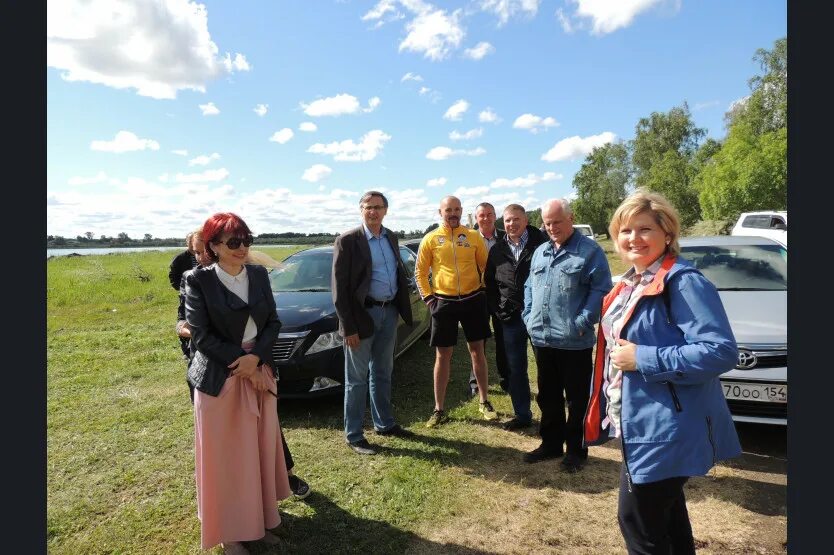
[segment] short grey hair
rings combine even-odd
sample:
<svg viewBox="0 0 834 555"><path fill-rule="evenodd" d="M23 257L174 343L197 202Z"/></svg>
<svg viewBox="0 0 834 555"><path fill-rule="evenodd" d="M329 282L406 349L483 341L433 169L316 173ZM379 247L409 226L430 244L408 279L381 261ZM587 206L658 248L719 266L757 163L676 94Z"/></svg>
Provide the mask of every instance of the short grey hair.
<svg viewBox="0 0 834 555"><path fill-rule="evenodd" d="M378 191L369 191L364 193L359 202L360 207L367 203L373 196L377 196L382 198L384 207L387 209L388 207L388 201L384 194Z"/></svg>
<svg viewBox="0 0 834 555"><path fill-rule="evenodd" d="M545 209L551 205L556 204L561 205L563 211L566 216L571 216L573 213L571 206L571 202L566 198L561 198L548 200L543 203L541 209L543 213Z"/></svg>

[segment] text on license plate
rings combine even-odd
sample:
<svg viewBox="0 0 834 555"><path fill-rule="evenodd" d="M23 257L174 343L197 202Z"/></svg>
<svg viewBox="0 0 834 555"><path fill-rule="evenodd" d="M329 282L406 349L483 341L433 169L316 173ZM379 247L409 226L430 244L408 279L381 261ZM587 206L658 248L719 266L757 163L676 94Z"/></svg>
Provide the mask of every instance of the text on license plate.
<svg viewBox="0 0 834 555"><path fill-rule="evenodd" d="M723 382L721 383L725 398L730 399L767 402L783 403L787 403L787 385L758 384L735 382Z"/></svg>

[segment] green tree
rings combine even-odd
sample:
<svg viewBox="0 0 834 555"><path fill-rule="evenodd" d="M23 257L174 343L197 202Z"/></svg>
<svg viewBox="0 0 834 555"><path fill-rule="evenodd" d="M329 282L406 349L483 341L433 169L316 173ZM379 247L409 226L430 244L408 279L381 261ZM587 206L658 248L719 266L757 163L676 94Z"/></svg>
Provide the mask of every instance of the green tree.
<svg viewBox="0 0 834 555"><path fill-rule="evenodd" d="M578 196L572 203L576 223L588 223L598 234L602 229L609 238L607 227L613 212L626 196L628 187L632 177L632 170L627 146L622 143L609 143L599 147L594 148L574 177L573 186Z"/></svg>
<svg viewBox="0 0 834 555"><path fill-rule="evenodd" d="M537 209L527 212L528 220L528 224L535 227L540 228L543 224L541 213L541 208L537 208Z"/></svg>
<svg viewBox="0 0 834 555"><path fill-rule="evenodd" d="M689 226L700 218L698 194L693 182L698 170L695 164L700 142L706 134L706 129L696 127L690 113L688 105L684 102L682 106L673 108L667 113L654 112L647 118L641 118L636 127L636 136L632 143L632 160L636 185L659 192L667 197L680 213L682 226Z"/></svg>
<svg viewBox="0 0 834 555"><path fill-rule="evenodd" d="M428 226L425 231L424 234L427 234L433 230L439 227L439 223L433 223Z"/></svg>
<svg viewBox="0 0 834 555"><path fill-rule="evenodd" d="M764 209L786 209L787 202L787 41L783 38L776 41L772 51L759 49L754 57L759 63L764 74L752 77L748 82L752 90L751 95L728 113L725 118L729 125L727 138L722 147L703 167L696 180L704 217L711 219L735 219L740 212Z"/></svg>

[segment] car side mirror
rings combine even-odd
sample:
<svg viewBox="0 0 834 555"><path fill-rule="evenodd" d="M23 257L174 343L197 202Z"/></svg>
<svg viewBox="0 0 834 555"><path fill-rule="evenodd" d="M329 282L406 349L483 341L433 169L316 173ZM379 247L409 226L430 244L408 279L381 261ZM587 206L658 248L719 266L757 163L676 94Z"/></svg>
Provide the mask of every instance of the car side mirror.
<svg viewBox="0 0 834 555"><path fill-rule="evenodd" d="M773 226L775 230L776 229L787 231L787 227L786 224L779 222L778 222Z"/></svg>

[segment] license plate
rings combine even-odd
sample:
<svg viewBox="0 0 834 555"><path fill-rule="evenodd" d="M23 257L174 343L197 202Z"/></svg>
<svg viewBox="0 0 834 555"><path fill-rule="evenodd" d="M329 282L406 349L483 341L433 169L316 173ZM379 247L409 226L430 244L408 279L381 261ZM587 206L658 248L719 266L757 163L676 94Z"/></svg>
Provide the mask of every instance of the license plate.
<svg viewBox="0 0 834 555"><path fill-rule="evenodd" d="M779 403L787 403L787 385L759 384L732 382L722 382L722 387L726 399L753 401Z"/></svg>

